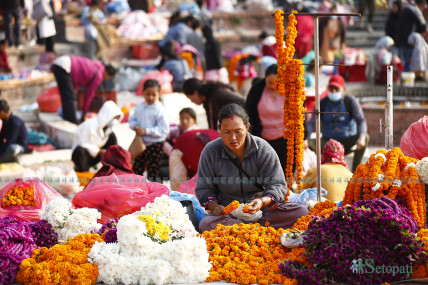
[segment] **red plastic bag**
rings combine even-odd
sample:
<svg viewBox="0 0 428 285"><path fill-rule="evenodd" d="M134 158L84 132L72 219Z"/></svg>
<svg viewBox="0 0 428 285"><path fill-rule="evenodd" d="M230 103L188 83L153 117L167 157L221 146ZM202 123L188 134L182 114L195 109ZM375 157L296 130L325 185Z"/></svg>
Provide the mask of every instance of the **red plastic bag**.
<svg viewBox="0 0 428 285"><path fill-rule="evenodd" d="M414 158L421 159L428 156L428 116L424 116L424 117L410 125L410 126L403 135L401 139L400 146L402 153L406 155Z"/></svg>
<svg viewBox="0 0 428 285"><path fill-rule="evenodd" d="M112 174L111 176L99 177L92 179L85 189L75 195L72 203L75 208L80 208L87 207L96 209L103 214L98 223L106 223L110 219L119 218L125 215L138 211L148 203L154 202L154 198L164 195L169 195L169 189L165 186L159 183L147 181L143 176L133 174L119 175Z"/></svg>
<svg viewBox="0 0 428 285"><path fill-rule="evenodd" d="M164 70L166 71L153 71L149 73L142 79L138 85L136 92L137 95L143 95L143 86L146 80L150 79L154 79L158 81L160 83L161 87L161 94L168 94L173 93L173 89L172 85L173 77L170 73L171 72Z"/></svg>
<svg viewBox="0 0 428 285"><path fill-rule="evenodd" d="M0 190L0 217L14 214L15 217L23 221L38 221L41 217L44 212L46 207L51 200L63 197L58 192L46 184L41 181L37 178L24 178L26 179L19 178L14 182L10 183ZM3 201L9 190L15 186L34 187L34 197L35 205L34 207L30 206L17 205L13 206L8 206L2 207Z"/></svg>
<svg viewBox="0 0 428 285"><path fill-rule="evenodd" d="M39 110L42 112L54 113L58 112L58 109L62 106L60 94L57 86L48 89L38 97L37 101L39 106Z"/></svg>
<svg viewBox="0 0 428 285"><path fill-rule="evenodd" d="M196 196L195 191L197 180L197 173L196 175L191 178L191 179L187 181L182 183L177 190L177 192L179 192L189 194Z"/></svg>

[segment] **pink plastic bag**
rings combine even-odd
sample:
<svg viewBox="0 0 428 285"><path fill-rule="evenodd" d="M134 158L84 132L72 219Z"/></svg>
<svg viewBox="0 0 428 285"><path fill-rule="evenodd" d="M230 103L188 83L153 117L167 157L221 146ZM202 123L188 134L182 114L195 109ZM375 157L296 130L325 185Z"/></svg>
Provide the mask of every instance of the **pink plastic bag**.
<svg viewBox="0 0 428 285"><path fill-rule="evenodd" d="M150 79L154 79L158 81L161 86L161 94L168 94L173 93L173 89L172 85L173 77L170 73L171 72L164 70L166 71L153 71L149 73L142 79L138 85L136 93L138 95L143 95L143 86L146 80Z"/></svg>
<svg viewBox="0 0 428 285"><path fill-rule="evenodd" d="M98 222L105 223L110 219L119 218L125 215L138 211L148 203L153 202L155 198L164 195L169 195L169 189L165 186L159 183L147 181L143 176L133 174L121 175L115 175L113 174L109 176L99 177L92 179L85 189L75 195L72 203L75 208L84 208L82 207L94 208L103 214Z"/></svg>
<svg viewBox="0 0 428 285"><path fill-rule="evenodd" d="M177 192L178 192L195 195L196 197L195 191L197 180L197 173L196 175L191 178L191 179L187 181L182 183L177 190Z"/></svg>
<svg viewBox="0 0 428 285"><path fill-rule="evenodd" d="M57 191L53 189L49 186L41 181L37 178L24 178L26 179L19 178L14 182L10 183L0 190L0 217L14 214L15 217L23 221L38 221L41 217L44 212L47 205L53 199L63 197ZM35 207L19 205L13 206L8 206L2 207L3 201L9 190L15 186L34 187L34 197Z"/></svg>
<svg viewBox="0 0 428 285"><path fill-rule="evenodd" d="M401 151L406 155L414 158L421 159L428 156L428 116L424 116L424 117L410 125L410 126L403 135L401 139L400 145Z"/></svg>

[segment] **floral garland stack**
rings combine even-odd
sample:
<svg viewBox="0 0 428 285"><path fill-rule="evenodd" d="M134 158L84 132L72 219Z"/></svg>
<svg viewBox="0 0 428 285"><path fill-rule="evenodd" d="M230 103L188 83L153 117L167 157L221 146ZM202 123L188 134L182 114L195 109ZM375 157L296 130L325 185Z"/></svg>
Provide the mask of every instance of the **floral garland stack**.
<svg viewBox="0 0 428 285"><path fill-rule="evenodd" d="M2 207L19 206L19 205L26 206L35 207L36 205L34 195L34 187L32 186L27 187L23 186L18 186L18 185L11 188L10 188L3 200L2 203Z"/></svg>
<svg viewBox="0 0 428 285"><path fill-rule="evenodd" d="M281 96L285 96L284 103L284 138L287 139L287 164L285 174L288 183L292 184L293 180L293 165L296 164L297 174L297 185L301 191L301 187L303 154L304 128L304 113L306 110L304 107L305 94L304 87L304 77L303 79L304 68L301 59L293 59L295 51L294 45L297 34L296 26L297 22L295 14L298 12L294 11L290 14L287 29L288 33L286 39L284 49L284 20L283 11L276 9L275 14L276 30L275 34L277 46L278 60L278 76L275 81L276 88ZM286 196L286 201L288 201L288 192Z"/></svg>
<svg viewBox="0 0 428 285"><path fill-rule="evenodd" d="M405 206L409 209L417 223L419 228L423 228L426 223L425 184L420 181L416 168L417 159L405 156L402 152L400 148L394 148L390 151L382 150L378 150L376 154L372 154L367 162L358 166L346 189L343 205L352 204L357 201L385 197L395 200L400 197L404 200Z"/></svg>

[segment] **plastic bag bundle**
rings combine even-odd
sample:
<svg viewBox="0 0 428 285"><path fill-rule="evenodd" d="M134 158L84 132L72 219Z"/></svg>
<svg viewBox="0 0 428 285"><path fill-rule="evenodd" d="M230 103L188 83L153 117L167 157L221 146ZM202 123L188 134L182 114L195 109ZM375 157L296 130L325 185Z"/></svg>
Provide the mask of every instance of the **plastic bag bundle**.
<svg viewBox="0 0 428 285"><path fill-rule="evenodd" d="M289 248L294 248L301 247L303 243L303 232L299 231L294 231L292 232L283 233L280 238L282 246Z"/></svg>
<svg viewBox="0 0 428 285"><path fill-rule="evenodd" d="M193 204L195 209L196 214L200 223L201 219L207 215L207 214L205 210L200 204L198 200L195 196L190 194L182 193L175 191L170 191L170 193L169 197L177 201L181 201L188 200L192 201Z"/></svg>
<svg viewBox="0 0 428 285"><path fill-rule="evenodd" d="M42 182L37 178L28 178L24 179L16 179L16 181L8 184L0 190L0 217L9 215L13 215L17 218L24 221L38 221L41 217L44 212L47 205L50 201L54 199L62 196L56 191L50 187L46 184ZM20 187L23 189L27 188L34 189L34 206L20 205L3 205L5 201L5 198L13 187L17 188Z"/></svg>
<svg viewBox="0 0 428 285"><path fill-rule="evenodd" d="M262 211L259 211L252 215L248 213L244 213L243 209L246 204L240 204L240 207L231 212L231 214L239 220L243 221L245 223L254 223L258 221L262 216Z"/></svg>
<svg viewBox="0 0 428 285"><path fill-rule="evenodd" d="M317 188L310 188L306 189L303 189L300 194L297 194L290 192L289 198L289 202L299 203L299 204L303 205L307 205L309 201L317 201ZM327 190L323 188L321 188L321 196L324 196L328 194ZM321 197L321 201L324 202L327 198Z"/></svg>
<svg viewBox="0 0 428 285"><path fill-rule="evenodd" d="M91 180L85 189L74 196L72 203L75 208L94 208L101 212L102 216L98 223L107 223L109 219L115 219L138 211L148 203L154 202L155 198L164 195L169 195L169 189L165 186L159 183L147 181L143 176L133 174L119 175L111 174L113 175L102 177L97 177Z"/></svg>
<svg viewBox="0 0 428 285"><path fill-rule="evenodd" d="M410 125L410 126L403 135L400 143L400 147L404 155L419 159L420 160L423 158L428 156L428 116L424 116L424 117Z"/></svg>

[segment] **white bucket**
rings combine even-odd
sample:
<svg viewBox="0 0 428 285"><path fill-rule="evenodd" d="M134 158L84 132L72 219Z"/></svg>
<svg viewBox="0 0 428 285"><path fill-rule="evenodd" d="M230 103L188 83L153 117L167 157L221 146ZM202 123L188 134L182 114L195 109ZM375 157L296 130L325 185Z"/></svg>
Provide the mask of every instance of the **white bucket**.
<svg viewBox="0 0 428 285"><path fill-rule="evenodd" d="M401 73L402 81L402 85L405 86L413 87L414 85L415 77L415 73L413 72L403 72Z"/></svg>

